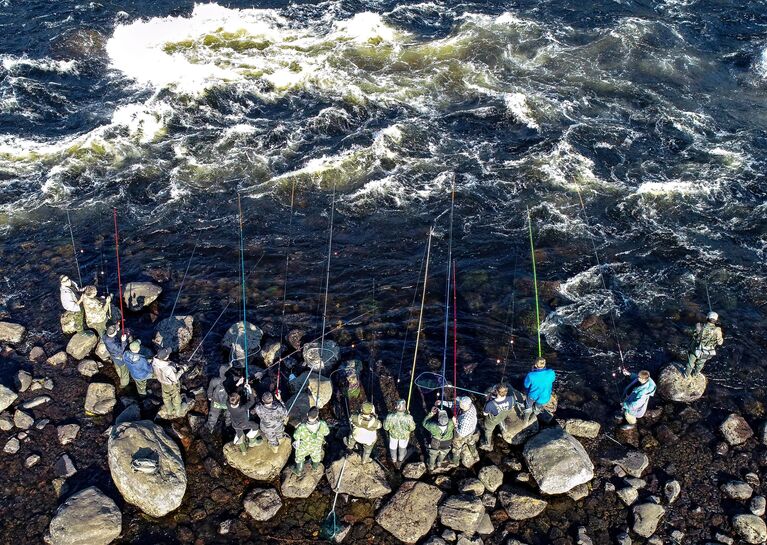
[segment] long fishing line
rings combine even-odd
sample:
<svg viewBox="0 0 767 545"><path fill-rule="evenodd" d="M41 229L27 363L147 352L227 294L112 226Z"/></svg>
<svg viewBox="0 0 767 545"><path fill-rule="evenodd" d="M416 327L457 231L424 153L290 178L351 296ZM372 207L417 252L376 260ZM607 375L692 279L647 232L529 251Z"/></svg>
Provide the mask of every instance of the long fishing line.
<svg viewBox="0 0 767 545"><path fill-rule="evenodd" d="M449 220L449 236L447 262L445 301L444 337L442 364L442 370L443 386L441 392L441 398L444 399L444 381L446 373L447 350L448 342L449 316L450 308L449 303L451 283L453 230L454 209L455 199L455 175L453 175L452 180L450 213Z"/></svg>
<svg viewBox="0 0 767 545"><path fill-rule="evenodd" d="M416 306L415 306L419 290L420 283L427 252L427 248L425 245L420 265L416 283L411 304L410 304L407 324L410 324L416 311ZM401 380L402 370L404 359L409 333L409 327L406 327L402 348L400 361L397 376L397 384L399 384Z"/></svg>
<svg viewBox="0 0 767 545"><path fill-rule="evenodd" d="M184 274L172 308L170 315L171 317L175 316L175 309L184 285L185 280L187 276L192 260L194 256L199 243L199 241L197 241L189 258L186 267Z"/></svg>
<svg viewBox="0 0 767 545"><path fill-rule="evenodd" d="M80 267L75 244L70 216L68 207L65 208L67 217L67 221L69 230L71 243L74 257L77 269L79 285L82 289L83 286Z"/></svg>
<svg viewBox="0 0 767 545"><path fill-rule="evenodd" d="M412 393L412 389L415 378L415 372L419 345L423 321L423 316L427 289L429 264L432 238L434 233L433 227L429 232L427 245L426 260L424 271L423 289L422 294L417 331L416 341L413 358L407 402L407 410L409 410Z"/></svg>

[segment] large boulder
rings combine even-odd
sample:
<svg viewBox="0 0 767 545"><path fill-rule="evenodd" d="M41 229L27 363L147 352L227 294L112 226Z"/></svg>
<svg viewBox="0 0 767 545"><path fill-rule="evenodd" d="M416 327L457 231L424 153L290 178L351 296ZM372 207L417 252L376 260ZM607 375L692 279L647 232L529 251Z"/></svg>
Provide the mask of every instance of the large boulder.
<svg viewBox="0 0 767 545"><path fill-rule="evenodd" d="M9 322L0 321L0 343L6 343L14 345L20 344L23 340L26 333L26 328L22 325Z"/></svg>
<svg viewBox="0 0 767 545"><path fill-rule="evenodd" d="M635 506L633 509L634 522L632 530L636 533L645 538L649 538L654 534L661 519L665 513L665 509L661 505L654 503L645 503Z"/></svg>
<svg viewBox="0 0 767 545"><path fill-rule="evenodd" d="M381 508L376 516L376 522L402 542L407 543L415 543L422 537L428 533L438 516L437 506L443 495L442 491L435 486L417 481L405 481L398 490L385 505Z"/></svg>
<svg viewBox="0 0 767 545"><path fill-rule="evenodd" d="M179 507L186 491L187 479L184 462L179 447L162 429L151 421L144 420L120 424L114 428L108 442L108 463L113 481L127 503L133 504L150 516L157 517L163 516ZM156 472L134 471L133 463L137 460L153 460L156 464Z"/></svg>
<svg viewBox="0 0 767 545"><path fill-rule="evenodd" d="M598 437L601 427L599 422L574 418L570 419L560 420L561 427L568 433L576 437L593 439Z"/></svg>
<svg viewBox="0 0 767 545"><path fill-rule="evenodd" d="M81 360L90 354L99 341L98 336L92 331L88 330L77 333L70 338L65 351L72 357L77 360Z"/></svg>
<svg viewBox="0 0 767 545"><path fill-rule="evenodd" d="M173 316L162 320L158 323L153 341L154 345L158 348L168 348L175 352L179 352L185 349L190 343L193 337L193 328L194 320L193 316L188 315L186 316Z"/></svg>
<svg viewBox="0 0 767 545"><path fill-rule="evenodd" d="M244 501L244 510L255 520L261 522L269 520L274 517L283 505L279 495L273 488L265 489L258 488L251 491L246 497Z"/></svg>
<svg viewBox="0 0 767 545"><path fill-rule="evenodd" d="M230 351L237 360L234 364L238 367L244 367L245 341L245 328L241 320L232 325L227 331L222 341L222 345L226 350ZM247 322L247 340L248 344L249 360L260 351L260 345L263 335L263 331L254 324Z"/></svg>
<svg viewBox="0 0 767 545"><path fill-rule="evenodd" d="M329 377L312 372L307 382L307 377L311 371L306 371L291 381L291 387L299 390L287 401L287 406L292 408L289 414L291 425L296 426L305 419L306 414L308 410L316 405L321 409L332 399L333 389L332 382ZM306 387L300 388L306 383Z"/></svg>
<svg viewBox="0 0 767 545"><path fill-rule="evenodd" d="M732 524L738 535L747 543L756 545L767 541L767 526L762 518L752 514L741 514L733 517Z"/></svg>
<svg viewBox="0 0 767 545"><path fill-rule="evenodd" d="M739 445L744 443L754 435L754 432L746 421L742 416L732 413L727 418L720 426L720 431L729 445L734 446Z"/></svg>
<svg viewBox="0 0 767 545"><path fill-rule="evenodd" d="M84 328L84 323L83 314L80 312L65 311L60 318L60 323L62 331L65 335L70 335L82 331Z"/></svg>
<svg viewBox="0 0 767 545"><path fill-rule="evenodd" d="M91 486L69 497L57 510L50 524L47 542L51 545L107 545L119 537L122 529L122 521L121 512L113 500L101 492L98 488Z"/></svg>
<svg viewBox="0 0 767 545"><path fill-rule="evenodd" d="M522 411L515 409L510 411L500 430L503 440L509 444L514 445L521 445L532 436L539 431L539 426L538 419L534 418L526 425ZM515 402L519 408L524 405L524 398L520 392L513 390L510 394L514 397Z"/></svg>
<svg viewBox="0 0 767 545"><path fill-rule="evenodd" d="M0 384L0 413L12 405L18 397L18 395L10 389Z"/></svg>
<svg viewBox="0 0 767 545"><path fill-rule="evenodd" d="M106 383L92 383L88 385L84 406L85 413L90 416L95 415L105 415L111 413L116 403L115 392L115 388L112 384Z"/></svg>
<svg viewBox="0 0 767 545"><path fill-rule="evenodd" d="M148 282L130 282L125 285L123 291L123 298L130 311L138 311L152 304L159 296L162 292L162 288L154 283Z"/></svg>
<svg viewBox="0 0 767 545"><path fill-rule="evenodd" d="M244 453L240 451L239 446L231 442L224 445L223 453L228 464L254 480L266 482L273 481L280 473L287 463L292 451L291 441L284 437L280 441L277 453L273 452L265 440L260 445L252 446Z"/></svg>
<svg viewBox="0 0 767 545"><path fill-rule="evenodd" d="M314 371L331 367L337 363L340 355L340 349L337 343L331 340L326 339L323 346L320 342L307 343L303 347L303 356L305 365Z"/></svg>
<svg viewBox="0 0 767 545"><path fill-rule="evenodd" d="M504 485L498 493L498 497L501 503L511 520L526 520L536 517L544 511L548 504L545 500L531 493L519 488L505 487Z"/></svg>
<svg viewBox="0 0 767 545"><path fill-rule="evenodd" d="M579 485L590 481L594 476L594 466L582 445L573 437L557 426L544 430L533 437L524 445L523 456L530 471L543 494L564 494Z"/></svg>
<svg viewBox="0 0 767 545"><path fill-rule="evenodd" d="M359 454L354 453L333 462L326 470L326 476L332 489L340 493L366 499L377 498L387 495L391 492L391 488L386 478L386 474L383 468L377 461L373 460L363 464ZM343 469L343 474L339 483L339 477Z"/></svg>
<svg viewBox="0 0 767 545"><path fill-rule="evenodd" d="M292 467L287 467L282 473L281 493L284 498L307 498L313 493L324 474L325 468L323 464L319 464L317 469L313 469L312 464L307 464L304 468L302 474L299 476L295 474Z"/></svg>
<svg viewBox="0 0 767 545"><path fill-rule="evenodd" d="M701 398L706 390L707 382L707 378L702 374L687 378L681 370L675 365L671 364L662 369L658 378L657 385L659 394L667 400L685 403L689 403L697 400Z"/></svg>
<svg viewBox="0 0 767 545"><path fill-rule="evenodd" d="M470 536L476 532L485 515L485 509L481 499L471 495L455 495L447 498L438 508L438 512L441 524L453 530L463 532Z"/></svg>

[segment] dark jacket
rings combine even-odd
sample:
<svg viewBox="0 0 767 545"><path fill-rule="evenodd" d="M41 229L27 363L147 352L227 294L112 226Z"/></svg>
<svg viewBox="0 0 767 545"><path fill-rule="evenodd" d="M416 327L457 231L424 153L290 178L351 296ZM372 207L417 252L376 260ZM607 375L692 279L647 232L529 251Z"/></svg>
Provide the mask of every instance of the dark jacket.
<svg viewBox="0 0 767 545"><path fill-rule="evenodd" d="M210 402L216 404L218 408L223 408L228 406L228 393L225 386L227 372L231 367L231 363L219 366L219 372L218 376L211 379L208 386L207 395Z"/></svg>
<svg viewBox="0 0 767 545"><path fill-rule="evenodd" d="M250 410L255 405L256 401L255 397L246 398L245 395L241 396L240 404L236 407L232 407L232 406L227 399L227 408L229 412L233 429L242 429L246 428L253 429L258 429L258 425L254 422L250 420Z"/></svg>
<svg viewBox="0 0 767 545"><path fill-rule="evenodd" d="M119 336L110 337L106 334L101 338L114 363L120 365L124 365L123 356L127 346L127 340L121 340Z"/></svg>
<svg viewBox="0 0 767 545"><path fill-rule="evenodd" d="M144 355L128 351L123 354L123 360L127 366L131 377L135 380L145 380L153 376L152 366Z"/></svg>

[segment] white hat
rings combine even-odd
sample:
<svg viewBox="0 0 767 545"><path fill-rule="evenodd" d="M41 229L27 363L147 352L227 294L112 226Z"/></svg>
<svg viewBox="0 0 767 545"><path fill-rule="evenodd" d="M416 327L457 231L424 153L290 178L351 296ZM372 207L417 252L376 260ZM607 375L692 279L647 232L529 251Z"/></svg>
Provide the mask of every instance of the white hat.
<svg viewBox="0 0 767 545"><path fill-rule="evenodd" d="M714 312L715 311L710 311L707 315L707 320L711 322L715 322L718 321L719 317L718 313Z"/></svg>

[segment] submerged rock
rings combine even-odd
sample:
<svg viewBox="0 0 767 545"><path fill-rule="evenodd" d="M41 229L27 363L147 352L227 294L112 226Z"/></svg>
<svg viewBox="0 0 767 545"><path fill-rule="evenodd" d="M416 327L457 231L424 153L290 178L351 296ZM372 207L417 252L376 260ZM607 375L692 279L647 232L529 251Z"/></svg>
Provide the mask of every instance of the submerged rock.
<svg viewBox="0 0 767 545"><path fill-rule="evenodd" d="M116 404L115 392L115 388L112 384L104 383L91 383L88 387L84 405L85 415L105 415L110 413Z"/></svg>
<svg viewBox="0 0 767 545"><path fill-rule="evenodd" d="M95 332L88 330L77 333L73 336L68 343L65 351L76 360L81 360L92 352L99 340Z"/></svg>
<svg viewBox="0 0 767 545"><path fill-rule="evenodd" d="M18 395L10 389L0 384L0 411L3 411L9 407L15 402L18 397Z"/></svg>
<svg viewBox="0 0 767 545"><path fill-rule="evenodd" d="M731 499L739 501L744 501L750 499L753 493L753 488L748 483L740 481L731 481L721 486L722 492Z"/></svg>
<svg viewBox="0 0 767 545"><path fill-rule="evenodd" d="M499 501L506 511L510 519L515 521L531 519L541 514L546 508L548 503L541 498L520 488L504 487L498 493Z"/></svg>
<svg viewBox="0 0 767 545"><path fill-rule="evenodd" d="M634 532L643 537L648 538L654 534L661 519L665 513L665 509L661 506L655 503L645 503L635 506L633 510L634 523L632 528Z"/></svg>
<svg viewBox="0 0 767 545"><path fill-rule="evenodd" d="M265 489L258 488L251 491L246 497L244 501L244 509L253 519L260 522L269 520L274 517L283 505L279 495L273 488Z"/></svg>
<svg viewBox="0 0 767 545"><path fill-rule="evenodd" d="M92 486L81 491L69 497L57 510L50 524L47 538L50 545L107 545L119 537L122 529L122 519L120 510L112 499L105 495L97 488Z"/></svg>
<svg viewBox="0 0 767 545"><path fill-rule="evenodd" d="M272 452L266 440L259 445L251 447L244 453L240 451L239 446L231 442L224 445L223 453L228 464L254 480L268 482L277 478L289 459L292 451L291 441L284 437L280 441L277 453Z"/></svg>
<svg viewBox="0 0 767 545"><path fill-rule="evenodd" d="M573 437L560 428L554 427L540 432L526 443L523 450L523 456L533 477L544 494L562 494L581 484L588 482L594 477L594 467L588 455L582 445Z"/></svg>
<svg viewBox="0 0 767 545"><path fill-rule="evenodd" d="M415 543L422 537L428 533L436 520L438 515L437 506L443 495L440 489L432 485L416 481L405 481L399 489L386 504L381 508L376 516L376 522L402 542L409 543Z"/></svg>
<svg viewBox="0 0 767 545"><path fill-rule="evenodd" d="M153 340L154 345L159 348L168 348L177 353L185 349L190 343L193 337L193 328L194 320L193 316L187 315L185 316L175 316L164 319L158 323Z"/></svg>
<svg viewBox="0 0 767 545"><path fill-rule="evenodd" d="M767 541L767 526L762 518L751 514L741 514L733 517L732 522L733 527L741 538L746 542L750 544L759 544Z"/></svg>
<svg viewBox="0 0 767 545"><path fill-rule="evenodd" d="M281 494L286 498L308 498L314 491L324 475L325 469L324 464L319 464L317 469L313 469L311 464L307 463L303 470L301 477L295 474L292 467L288 467L283 470L282 475Z"/></svg>
<svg viewBox="0 0 767 545"><path fill-rule="evenodd" d="M744 443L754 435L754 432L744 418L732 412L728 417L720 426L720 431L729 445L732 446L736 446Z"/></svg>
<svg viewBox="0 0 767 545"><path fill-rule="evenodd" d="M16 385L18 386L19 392L23 392L27 390L31 386L33 378L29 372L22 370L18 370L16 377Z"/></svg>
<svg viewBox="0 0 767 545"><path fill-rule="evenodd" d="M640 478L649 465L649 458L643 453L639 451L630 451L620 458L612 460L611 461L621 468L624 472L633 477Z"/></svg>
<svg viewBox="0 0 767 545"><path fill-rule="evenodd" d="M363 464L359 454L354 453L331 463L326 471L326 476L333 490L356 497L368 499L377 498L387 495L392 491L386 479L386 474L383 468L377 461L373 460ZM346 466L339 484L339 478L345 462Z"/></svg>
<svg viewBox="0 0 767 545"><path fill-rule="evenodd" d="M0 321L0 343L7 343L13 345L17 345L22 342L26 333L26 328L19 324L4 321Z"/></svg>
<svg viewBox="0 0 767 545"><path fill-rule="evenodd" d="M112 478L126 502L133 504L150 516L161 517L179 507L186 491L187 479L184 462L178 445L158 426L152 422L147 420L120 424L114 428L108 442L108 463ZM154 472L135 470L134 463L142 460L153 461L157 468Z"/></svg>
<svg viewBox="0 0 767 545"><path fill-rule="evenodd" d="M574 418L570 419L561 420L560 424L565 431L575 437L579 437L592 439L598 437L601 427L601 426L598 422Z"/></svg>
<svg viewBox="0 0 767 545"><path fill-rule="evenodd" d="M324 340L324 347L318 342L314 342L303 345L303 356L305 365L314 371L331 367L338 361L340 354L340 349L337 343L331 340ZM320 353L322 348L322 354Z"/></svg>
<svg viewBox="0 0 767 545"><path fill-rule="evenodd" d="M244 347L245 341L244 337L245 333L242 320L232 325L227 331L222 341L222 345L226 350L230 351L237 360L234 365L241 368L244 364L244 357L245 351ZM247 322L247 337L249 356L249 360L260 351L260 345L263 334L262 330L252 323Z"/></svg>
<svg viewBox="0 0 767 545"><path fill-rule="evenodd" d="M161 287L150 282L130 282L124 285L123 293L123 297L126 304L131 311L138 311L152 304L159 296L163 291Z"/></svg>
<svg viewBox="0 0 767 545"><path fill-rule="evenodd" d="M80 374L86 377L91 377L98 373L100 368L100 364L94 360L89 359L85 359L79 363L77 369Z"/></svg>
<svg viewBox="0 0 767 545"><path fill-rule="evenodd" d="M662 369L657 381L658 393L667 400L685 403L690 403L699 399L703 396L707 386L707 378L702 374L687 378L681 370L675 365L671 364Z"/></svg>
<svg viewBox="0 0 767 545"><path fill-rule="evenodd" d="M443 526L471 535L475 533L485 514L485 509L481 499L473 496L465 495L450 496L439 506L438 511L440 522Z"/></svg>

